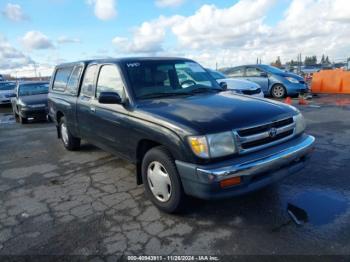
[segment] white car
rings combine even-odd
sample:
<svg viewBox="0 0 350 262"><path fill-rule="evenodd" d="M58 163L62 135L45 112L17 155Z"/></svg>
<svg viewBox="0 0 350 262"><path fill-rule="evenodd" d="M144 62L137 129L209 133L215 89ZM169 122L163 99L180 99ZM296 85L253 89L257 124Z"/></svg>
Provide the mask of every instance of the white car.
<svg viewBox="0 0 350 262"><path fill-rule="evenodd" d="M11 98L15 96L15 94L16 82L5 81L1 81L0 84L0 105L3 104L10 104L11 102Z"/></svg>
<svg viewBox="0 0 350 262"><path fill-rule="evenodd" d="M229 78L222 73L211 69L207 69L207 70L210 74L219 84L223 82L225 82L227 85L228 90L231 90L237 93L246 95L250 95L256 97L264 98L264 95L259 85L251 81L239 79Z"/></svg>

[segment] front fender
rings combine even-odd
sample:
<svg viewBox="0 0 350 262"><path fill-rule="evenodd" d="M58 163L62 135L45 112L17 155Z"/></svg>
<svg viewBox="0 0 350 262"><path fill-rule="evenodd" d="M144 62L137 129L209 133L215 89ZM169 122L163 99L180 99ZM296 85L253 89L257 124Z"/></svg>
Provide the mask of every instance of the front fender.
<svg viewBox="0 0 350 262"><path fill-rule="evenodd" d="M172 155L176 160L187 161L191 161L192 157L187 149L183 140L176 132L158 124L141 119L133 118L132 121L133 130L130 134L130 140L133 144L132 146L135 150L132 157L135 160L137 156L137 150L139 143L143 140L148 140L164 146L169 150Z"/></svg>

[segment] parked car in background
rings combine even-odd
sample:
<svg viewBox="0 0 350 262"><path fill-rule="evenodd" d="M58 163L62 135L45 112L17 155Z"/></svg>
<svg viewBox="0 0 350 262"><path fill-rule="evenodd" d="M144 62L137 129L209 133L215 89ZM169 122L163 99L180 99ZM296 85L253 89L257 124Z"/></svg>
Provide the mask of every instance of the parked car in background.
<svg viewBox="0 0 350 262"><path fill-rule="evenodd" d="M186 202L186 195L207 199L226 198L256 190L294 173L303 168L313 147L314 137L305 134L305 121L300 112L294 107L274 101L235 94L220 87L204 68L192 60L180 58L134 58L94 60L58 65L54 71L49 92L49 114L57 126L58 136L67 150L75 150L79 148L81 139L85 139L103 149L135 163L136 167L136 180L138 184L144 184L146 194L158 208L167 212L177 212ZM186 74L191 75L191 79L183 80Z"/></svg>
<svg viewBox="0 0 350 262"><path fill-rule="evenodd" d="M264 95L259 85L251 81L243 80L245 79L236 79L227 77L226 75L218 71L213 70L208 68L206 69L209 73L219 84L224 83L228 84L227 85L227 89L239 94L249 95L257 97L264 98Z"/></svg>
<svg viewBox="0 0 350 262"><path fill-rule="evenodd" d="M15 97L11 100L13 112L16 118L20 123L25 124L29 118L42 119L46 119L48 112L48 92L49 82L19 82L16 88Z"/></svg>
<svg viewBox="0 0 350 262"><path fill-rule="evenodd" d="M288 96L294 96L299 94L308 92L308 87L304 80L301 76L281 70L273 66L260 64L254 65L246 65L227 69L223 72L227 75L232 78L242 78L247 80L252 81L260 85L265 96L271 96L277 98L282 98Z"/></svg>
<svg viewBox="0 0 350 262"><path fill-rule="evenodd" d="M11 104L11 98L15 96L15 94L16 82L7 81L4 81L0 82L0 105L3 104Z"/></svg>

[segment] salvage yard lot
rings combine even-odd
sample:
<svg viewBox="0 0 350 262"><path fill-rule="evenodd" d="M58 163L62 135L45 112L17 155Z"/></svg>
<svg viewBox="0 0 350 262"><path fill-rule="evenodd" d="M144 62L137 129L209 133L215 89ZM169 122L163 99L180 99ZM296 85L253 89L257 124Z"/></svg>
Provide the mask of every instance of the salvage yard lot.
<svg viewBox="0 0 350 262"><path fill-rule="evenodd" d="M313 100L312 105L299 107L308 121L308 132L316 137L316 149L308 166L299 173L261 191L248 195L220 201L205 201L190 199L188 209L182 215L171 215L160 212L145 198L143 186L136 186L135 166L113 156L85 142L79 152L67 152L57 138L54 125L45 122L22 125L15 123L8 108L0 107L0 255L49 254L101 255L110 254L171 254L175 255L234 254L350 254L350 170L350 140L349 97L323 96ZM307 215L306 222L299 227L292 221L287 211L288 203L303 209Z"/></svg>

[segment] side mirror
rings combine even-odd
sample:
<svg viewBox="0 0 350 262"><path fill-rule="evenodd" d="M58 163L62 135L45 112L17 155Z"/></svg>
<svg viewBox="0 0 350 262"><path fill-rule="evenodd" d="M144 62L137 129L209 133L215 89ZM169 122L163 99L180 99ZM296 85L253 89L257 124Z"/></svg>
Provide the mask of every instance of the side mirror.
<svg viewBox="0 0 350 262"><path fill-rule="evenodd" d="M226 82L220 82L220 86L223 90L227 90L228 88L228 86Z"/></svg>
<svg viewBox="0 0 350 262"><path fill-rule="evenodd" d="M268 74L265 72L261 72L260 75L262 77L268 77Z"/></svg>
<svg viewBox="0 0 350 262"><path fill-rule="evenodd" d="M98 102L102 104L121 104L122 102L122 100L118 93L112 92L101 92L98 99Z"/></svg>

